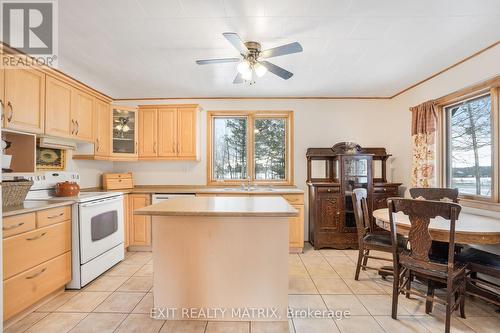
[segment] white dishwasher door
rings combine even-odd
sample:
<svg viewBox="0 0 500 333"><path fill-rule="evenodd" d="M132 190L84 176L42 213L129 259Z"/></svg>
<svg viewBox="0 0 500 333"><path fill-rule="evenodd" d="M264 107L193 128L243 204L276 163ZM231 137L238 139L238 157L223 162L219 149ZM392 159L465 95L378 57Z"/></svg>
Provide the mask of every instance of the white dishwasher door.
<svg viewBox="0 0 500 333"><path fill-rule="evenodd" d="M154 193L152 197L152 204L155 204L162 201L168 200L172 198L179 197L195 197L195 194L190 194L192 193L186 194L170 194Z"/></svg>

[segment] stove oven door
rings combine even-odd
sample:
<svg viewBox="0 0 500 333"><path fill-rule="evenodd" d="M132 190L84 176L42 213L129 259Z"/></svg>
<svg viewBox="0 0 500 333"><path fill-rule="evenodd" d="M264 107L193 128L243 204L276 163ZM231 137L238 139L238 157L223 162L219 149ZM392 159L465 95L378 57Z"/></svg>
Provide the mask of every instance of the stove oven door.
<svg viewBox="0 0 500 333"><path fill-rule="evenodd" d="M124 242L124 220L123 195L117 197L107 198L79 204L80 251L80 259L82 265Z"/></svg>

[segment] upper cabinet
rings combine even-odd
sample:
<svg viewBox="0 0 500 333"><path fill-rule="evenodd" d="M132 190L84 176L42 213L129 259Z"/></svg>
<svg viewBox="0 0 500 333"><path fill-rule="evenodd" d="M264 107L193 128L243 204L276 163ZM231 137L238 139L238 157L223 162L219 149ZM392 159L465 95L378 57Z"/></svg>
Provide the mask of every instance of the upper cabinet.
<svg viewBox="0 0 500 333"><path fill-rule="evenodd" d="M162 159L193 160L197 159L197 146L198 132L197 128L198 110L198 105L162 105L158 106L141 106L139 111L140 115L139 138L139 159Z"/></svg>
<svg viewBox="0 0 500 333"><path fill-rule="evenodd" d="M63 81L47 75L46 84L46 105L45 134L53 136L77 139L81 141L93 142L94 132L94 125L93 121L95 98L82 90L78 89Z"/></svg>
<svg viewBox="0 0 500 333"><path fill-rule="evenodd" d="M94 138L94 123L93 121L95 98L89 94L79 89L73 88L72 93L72 106L71 110L72 118L72 122L74 122L74 137L80 140L89 142L93 142Z"/></svg>
<svg viewBox="0 0 500 333"><path fill-rule="evenodd" d="M4 105L4 120L3 124L5 128L33 133L42 134L44 131L45 85L45 73L34 69L6 69L4 72L4 92L5 96Z"/></svg>
<svg viewBox="0 0 500 333"><path fill-rule="evenodd" d="M96 98L94 117L95 139L94 148L95 156L102 157L108 157L110 154L111 128L111 109L110 104L100 100Z"/></svg>
<svg viewBox="0 0 500 333"><path fill-rule="evenodd" d="M46 84L46 106L45 108L46 112L45 121L45 134L53 136L71 138L74 133L74 122L72 119L71 111L72 105L71 99L72 95L72 87L68 84L62 81L47 75Z"/></svg>
<svg viewBox="0 0 500 333"><path fill-rule="evenodd" d="M137 132L138 121L137 110L133 108L118 106L112 106L112 130L111 155L113 159L132 159L137 158L138 152L138 141Z"/></svg>

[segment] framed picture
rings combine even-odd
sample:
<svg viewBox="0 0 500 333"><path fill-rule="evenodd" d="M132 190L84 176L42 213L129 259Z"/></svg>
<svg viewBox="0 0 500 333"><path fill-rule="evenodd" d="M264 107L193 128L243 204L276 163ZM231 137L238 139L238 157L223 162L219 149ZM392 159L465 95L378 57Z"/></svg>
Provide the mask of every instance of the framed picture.
<svg viewBox="0 0 500 333"><path fill-rule="evenodd" d="M46 148L38 147L37 145L36 156L36 170L58 170L60 171L65 169L66 159L66 151L61 149Z"/></svg>

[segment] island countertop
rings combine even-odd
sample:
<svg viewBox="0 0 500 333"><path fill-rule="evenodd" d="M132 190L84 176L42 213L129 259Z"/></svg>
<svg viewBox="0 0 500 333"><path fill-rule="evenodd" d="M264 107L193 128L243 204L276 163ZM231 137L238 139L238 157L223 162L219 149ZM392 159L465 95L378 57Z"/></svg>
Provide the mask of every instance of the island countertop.
<svg viewBox="0 0 500 333"><path fill-rule="evenodd" d="M134 215L173 216L210 216L233 217L293 217L298 215L298 211L289 204L286 200L281 197L272 196L264 197L182 197L174 198L146 207L138 209L134 211Z"/></svg>

